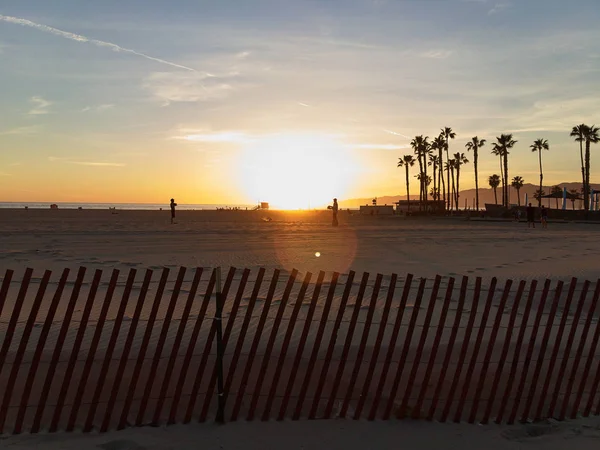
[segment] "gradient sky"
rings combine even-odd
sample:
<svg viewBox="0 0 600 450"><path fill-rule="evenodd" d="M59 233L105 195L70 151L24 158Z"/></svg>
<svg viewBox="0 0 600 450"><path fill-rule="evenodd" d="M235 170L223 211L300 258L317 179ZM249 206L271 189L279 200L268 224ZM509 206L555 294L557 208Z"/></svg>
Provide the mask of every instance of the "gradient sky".
<svg viewBox="0 0 600 450"><path fill-rule="evenodd" d="M489 0L241 0L206 1L118 0L89 1L3 0L0 6L0 201L59 201L162 202L173 196L181 203L249 203L274 197L284 183L318 186L333 173L333 179L320 192L338 191L342 198L404 193L404 172L396 168L397 158L408 152L409 138L419 133L434 137L442 126L450 126L458 133L450 151L463 151L466 140L475 135L490 140L503 132L513 132L518 142L510 158L510 176L519 175L536 184L538 177L537 159L528 147L535 138L548 138L552 149L545 153L545 184L580 180L578 146L569 139L570 128L577 123L600 124L600 10L597 0L514 0L508 3ZM488 146L479 160L481 178L500 169ZM463 188L473 187L471 164L461 174ZM309 190L308 201L319 202L318 194Z"/></svg>

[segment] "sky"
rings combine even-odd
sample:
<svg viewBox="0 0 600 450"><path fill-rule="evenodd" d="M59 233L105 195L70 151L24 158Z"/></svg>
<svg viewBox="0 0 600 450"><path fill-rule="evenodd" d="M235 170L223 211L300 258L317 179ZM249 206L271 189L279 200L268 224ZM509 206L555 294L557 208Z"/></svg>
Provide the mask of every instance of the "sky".
<svg viewBox="0 0 600 450"><path fill-rule="evenodd" d="M410 153L409 140L416 135L437 136L441 127L451 126L458 136L450 145L450 152L467 152L463 145L474 135L492 142L501 133L512 132L517 142L510 159L510 176L520 175L528 182L539 182L538 160L528 147L537 138L549 139L550 149L544 156L544 185L580 180L579 146L568 136L573 124L600 124L600 11L596 0L320 0L171 0L118 0L89 1L3 0L0 5L0 201L166 202L173 196L181 203L253 203L266 200L282 206L303 207L321 204L333 196L346 198L404 194L404 170L396 167L399 156ZM480 153L480 179L500 171L489 143ZM474 187L471 163L461 171L461 189ZM598 148L592 151L592 182L600 182L593 167Z"/></svg>

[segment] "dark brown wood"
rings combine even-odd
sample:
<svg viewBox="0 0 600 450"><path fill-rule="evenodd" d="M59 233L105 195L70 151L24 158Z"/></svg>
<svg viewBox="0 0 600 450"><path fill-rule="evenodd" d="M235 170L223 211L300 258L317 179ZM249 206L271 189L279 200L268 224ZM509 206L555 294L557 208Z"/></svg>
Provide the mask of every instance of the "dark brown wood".
<svg viewBox="0 0 600 450"><path fill-rule="evenodd" d="M0 317L2 314L3 310L14 273L13 270L8 269L5 273L0 290Z"/></svg>

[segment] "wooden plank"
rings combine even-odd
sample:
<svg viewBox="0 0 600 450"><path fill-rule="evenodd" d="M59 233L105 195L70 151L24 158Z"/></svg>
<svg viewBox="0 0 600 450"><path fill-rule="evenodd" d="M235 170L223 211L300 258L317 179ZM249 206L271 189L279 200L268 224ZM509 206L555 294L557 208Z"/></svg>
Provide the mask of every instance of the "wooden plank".
<svg viewBox="0 0 600 450"><path fill-rule="evenodd" d="M596 370L596 374L590 390L590 392L586 406L583 412L583 417L589 417L592 412L593 405L600 386L600 361L598 361ZM596 415L600 414L599 407L592 413Z"/></svg>
<svg viewBox="0 0 600 450"><path fill-rule="evenodd" d="M559 419L563 420L566 418L568 406L571 399L575 381L583 355L591 326L592 320L593 320L600 295L600 279L597 280L595 289L588 313L576 353L571 370L565 394L561 408ZM581 397L578 395L574 400L573 405L574 407L572 413L571 418L575 419ZM596 331L598 332L600 325L598 320ZM584 393L581 390L581 395Z"/></svg>
<svg viewBox="0 0 600 450"><path fill-rule="evenodd" d="M398 307L393 329L387 348L386 356L384 362L381 375L379 380L369 414L368 420L373 421L376 417L379 406L385 385L392 361L394 352L396 346L399 333L411 288L412 284L413 276L412 274L407 274L404 284L403 292L400 303Z"/></svg>
<svg viewBox="0 0 600 450"><path fill-rule="evenodd" d="M389 398L383 413L383 420L389 420L395 401L400 382L403 374L406 361L413 335L416 328L416 323L420 309L424 293L426 282L426 278L421 278L418 289L415 301L413 305L411 317L409 324L402 351L397 367L392 387L389 394Z"/></svg>
<svg viewBox="0 0 600 450"><path fill-rule="evenodd" d="M223 336L223 352L225 353L242 300L250 273L250 269L244 269L232 307ZM200 422L204 422L207 417L211 402L215 392L215 388L217 384L217 369L216 365L213 369L206 396L199 419Z"/></svg>
<svg viewBox="0 0 600 450"><path fill-rule="evenodd" d="M279 413L277 419L280 421L284 419L287 408L295 382L303 352L305 347L307 338L312 324L312 320L318 301L325 274L322 270L318 275L306 319L305 318L302 334L299 342L291 372L282 401ZM321 319L321 324L318 331L316 339L320 344L328 316L331 306L331 302L326 301ZM334 273L330 286L329 292L334 292L337 285L338 274ZM319 346L313 345L313 354L318 351ZM308 382L306 382L306 389L308 389ZM306 394L306 391L304 391L303 398ZM334 298L332 293L331 299Z"/></svg>
<svg viewBox="0 0 600 450"><path fill-rule="evenodd" d="M2 314L3 310L14 273L14 270L7 269L4 276L2 284L0 288L0 317Z"/></svg>
<svg viewBox="0 0 600 450"><path fill-rule="evenodd" d="M263 307L250 350L236 400L233 409L230 420L233 421L237 420L245 393L251 371L256 357L256 353L258 348L269 311L277 285L280 273L280 269L275 269L273 274L268 292Z"/></svg>
<svg viewBox="0 0 600 450"><path fill-rule="evenodd" d="M561 297L563 286L563 282L559 281L557 285L554 298L545 328L545 329L541 344L540 351L537 358L536 365L530 387L526 402L525 409L522 415L522 421L526 421L529 417L529 413L532 406L536 389L538 386L538 382L542 369L547 348L552 331L552 328Z"/></svg>
<svg viewBox="0 0 600 450"><path fill-rule="evenodd" d="M583 285L579 299L568 336L561 363L553 391L550 405L548 409L547 417L551 418L554 417L555 410L561 390L562 382L565 377L570 355L583 310L588 291L591 283L586 280ZM567 307L565 306L563 314L565 317L565 323L566 321L567 313L566 315ZM557 354L559 349L554 349Z"/></svg>
<svg viewBox="0 0 600 450"><path fill-rule="evenodd" d="M8 380L4 387L4 391L2 401L0 405L0 434L4 433L4 428L9 407L15 385L27 348L35 322L51 276L51 271L46 270L42 278L36 295L31 307L30 312L23 331L19 345L14 358Z"/></svg>
<svg viewBox="0 0 600 450"><path fill-rule="evenodd" d="M140 374L142 369L148 348L149 343L152 336L154 326L168 280L170 271L166 266L163 270L154 298L154 299L142 339L134 368L126 394L125 401L123 405L117 427L118 430L124 429L129 424L128 419L129 413L134 396L135 396ZM183 279L180 272L174 289L179 292ZM130 328L128 336L128 341L130 336L135 336L135 330ZM143 394L141 400L143 402L145 398ZM108 427L108 423L105 417L105 423ZM129 354L129 348L126 353Z"/></svg>
<svg viewBox="0 0 600 450"><path fill-rule="evenodd" d="M122 298L120 302L118 311L115 317L110 339L97 381L92 399L83 430L86 433L91 431L93 427L96 411L99 404L100 398L113 355L127 305L129 300L137 272L136 269L130 269L123 293Z"/></svg>
<svg viewBox="0 0 600 450"><path fill-rule="evenodd" d="M263 384L267 373L268 366L271 361L271 356L282 318L298 274L297 270L293 269L290 275L276 314L263 358L256 385L253 392L250 405L247 416L247 421L253 421L255 411L262 389Z"/></svg>
<svg viewBox="0 0 600 450"><path fill-rule="evenodd" d="M64 373L61 387L53 415L49 431L56 432L57 430L65 400L69 389L72 388L71 383L77 360L81 346L95 299L102 275L102 270L96 270L84 308L69 360L66 372Z"/></svg>
<svg viewBox="0 0 600 450"><path fill-rule="evenodd" d="M370 330L383 278L383 274L377 274L371 297L359 347L347 392L340 413L338 417L345 418L354 392L354 388L356 384L360 370L360 369L364 362L363 360L370 332Z"/></svg>
<svg viewBox="0 0 600 450"><path fill-rule="evenodd" d="M474 349L470 361L462 388L459 403L454 418L454 422L459 423L461 419L468 393L474 374L482 343L483 338L487 324L497 284L497 280L494 276L491 280L487 298L476 338Z"/></svg>
<svg viewBox="0 0 600 450"><path fill-rule="evenodd" d="M190 313L198 288L203 272L203 268L196 268L185 306L184 307L167 366L161 388L159 396L153 417L152 426L158 426L163 406L166 399L171 378L181 345L183 337Z"/></svg>
<svg viewBox="0 0 600 450"><path fill-rule="evenodd" d="M20 404L15 425L13 430L13 434L21 434L23 427L23 423L27 409L36 374L38 370L41 358L52 323L59 303L61 298L70 272L69 269L64 269L49 307L38 341L27 377Z"/></svg>
<svg viewBox="0 0 600 450"><path fill-rule="evenodd" d="M366 400L371 388L372 381L379 357L383 340L389 319L389 316L397 282L397 274L392 274L390 280L380 323L374 347L373 348L369 367L363 386L361 393L353 418L355 420L359 420L363 411Z"/></svg>
<svg viewBox="0 0 600 450"><path fill-rule="evenodd" d="M437 299L441 282L441 276L437 275L435 279L426 314L422 331L409 377L407 386L399 409L396 413L397 418L402 419L406 417L407 415L408 404L411 398L411 394L415 383L424 348L429 331L431 322Z"/></svg>
<svg viewBox="0 0 600 450"><path fill-rule="evenodd" d="M516 319L519 311L519 307L526 285L526 281L520 281L511 310L506 334L502 348L500 358L495 372L491 390L482 421L483 424L488 424L492 411L496 395L504 368L512 340L512 335L515 328ZM503 313L503 309L499 308L498 312L497 321L498 327L502 318L498 318ZM490 359L493 354L493 345L491 341L488 348ZM489 365L489 360L488 364L485 368L486 376ZM496 328L496 334L492 336L495 342L497 333Z"/></svg>
<svg viewBox="0 0 600 450"><path fill-rule="evenodd" d="M110 426L110 422L115 406L126 366L128 362L129 356L140 318L152 277L153 271L147 268L141 291L132 317L116 374L100 429L100 432L106 432ZM142 343L142 350L144 350L144 346ZM131 392L131 385L129 390Z"/></svg>
<svg viewBox="0 0 600 450"><path fill-rule="evenodd" d="M512 410L507 423L509 424L513 424L516 418L522 397L524 393L525 385L533 355L542 317L544 313L545 307L549 293L551 283L550 280L546 280L542 292L536 315L530 336L527 352L524 359L527 363L523 368L517 390Z"/></svg>
<svg viewBox="0 0 600 450"><path fill-rule="evenodd" d="M293 310L289 319L288 324L281 350L278 359L276 368L268 395L267 401L262 416L262 420L265 421L269 420L273 402L275 397L287 354L299 313L303 303L312 276L311 272L307 272L300 288Z"/></svg>
<svg viewBox="0 0 600 450"><path fill-rule="evenodd" d="M333 384L332 389L323 417L326 419L330 419L333 409L334 403L336 399L337 392L339 388L352 342L357 321L369 278L369 273L365 272L362 277L350 322L346 336L344 345L336 373L335 379Z"/></svg>
<svg viewBox="0 0 600 450"><path fill-rule="evenodd" d="M495 423L499 424L502 422L504 413L509 400L513 385L515 380L522 348L531 310L537 287L537 281L532 279L530 286L529 294L519 329L519 332L512 359L510 372L504 392L499 410L496 417Z"/></svg>
<svg viewBox="0 0 600 450"><path fill-rule="evenodd" d="M52 382L56 373L56 369L59 361L75 307L78 299L86 270L84 267L80 267L77 276L65 313L54 350L51 358L51 362L45 379L42 391L34 419L33 425L31 429L31 433L35 433L39 432L46 404L51 388Z"/></svg>
<svg viewBox="0 0 600 450"><path fill-rule="evenodd" d="M75 427L78 413L81 406L84 394L86 390L87 384L95 358L99 344L101 336L104 331L104 327L106 319L114 294L119 276L119 270L114 269L111 276L104 302L101 309L87 356L84 368L80 380L66 430L68 432L73 431Z"/></svg>
<svg viewBox="0 0 600 450"><path fill-rule="evenodd" d="M214 317L213 317L200 362L194 380L193 386L184 418L183 423L188 423L191 421L194 409L203 377L206 371L206 367L216 332L216 327ZM221 294L224 299L229 295L229 291L235 275L236 269L232 266L228 273L223 290Z"/></svg>

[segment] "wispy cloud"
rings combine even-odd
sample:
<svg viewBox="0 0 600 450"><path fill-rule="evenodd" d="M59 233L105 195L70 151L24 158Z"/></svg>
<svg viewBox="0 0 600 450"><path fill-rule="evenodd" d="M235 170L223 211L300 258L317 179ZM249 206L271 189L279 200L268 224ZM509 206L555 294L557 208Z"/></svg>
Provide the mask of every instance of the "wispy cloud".
<svg viewBox="0 0 600 450"><path fill-rule="evenodd" d="M70 32L65 31L46 25L38 23L22 18L0 15L0 21L11 23L32 28L74 41L82 43L89 43L98 47L107 48L116 52L122 53L126 53L134 55L156 62L189 71L195 71L195 69L166 60L148 55L110 42L89 38L85 36Z"/></svg>
<svg viewBox="0 0 600 450"><path fill-rule="evenodd" d="M447 50L439 49L437 50L431 50L423 53L419 56L426 58L437 59L446 59L448 58L454 53L453 50Z"/></svg>
<svg viewBox="0 0 600 450"><path fill-rule="evenodd" d="M35 134L39 131L39 127L35 126L20 126L22 127L18 127L11 129L3 131L0 131L0 135L30 135Z"/></svg>
<svg viewBox="0 0 600 450"><path fill-rule="evenodd" d="M407 139L411 139L410 137L405 135L401 133L390 130L384 129L383 131L389 134L396 135L394 136L399 136Z"/></svg>
<svg viewBox="0 0 600 450"><path fill-rule="evenodd" d="M370 144L355 144L349 145L349 148L357 149L372 150L397 150L406 149L410 147L409 145L401 144Z"/></svg>
<svg viewBox="0 0 600 450"><path fill-rule="evenodd" d="M152 92L155 96L169 104L171 102L194 102L225 98L233 91L234 87L232 84L237 75L222 76L218 76L208 73L195 72L193 73L179 73L157 72L150 75L144 79L142 86L145 89Z"/></svg>
<svg viewBox="0 0 600 450"><path fill-rule="evenodd" d="M123 163L111 162L85 161L70 160L70 158L50 156L47 159L51 162L63 162L69 164L84 166L99 167L124 167L127 165Z"/></svg>
<svg viewBox="0 0 600 450"><path fill-rule="evenodd" d="M87 106L82 109L81 110L82 113L92 111L102 112L111 109L112 109L116 106L113 104L102 104L94 107L88 106Z"/></svg>
<svg viewBox="0 0 600 450"><path fill-rule="evenodd" d="M496 3L493 8L488 11L488 15L493 15L498 13L510 7L510 4L506 3Z"/></svg>
<svg viewBox="0 0 600 450"><path fill-rule="evenodd" d="M253 141L253 137L242 132L230 131L232 132L221 132L207 133L195 132L185 133L179 136L175 136L175 138L193 142L214 143L247 143Z"/></svg>
<svg viewBox="0 0 600 450"><path fill-rule="evenodd" d="M48 109L52 104L52 102L46 100L40 96L34 96L30 98L30 102L34 105L32 109L27 113L30 115L43 115L49 113Z"/></svg>

